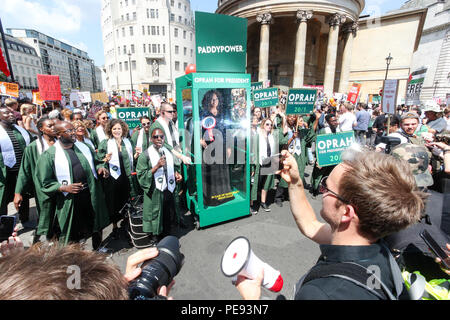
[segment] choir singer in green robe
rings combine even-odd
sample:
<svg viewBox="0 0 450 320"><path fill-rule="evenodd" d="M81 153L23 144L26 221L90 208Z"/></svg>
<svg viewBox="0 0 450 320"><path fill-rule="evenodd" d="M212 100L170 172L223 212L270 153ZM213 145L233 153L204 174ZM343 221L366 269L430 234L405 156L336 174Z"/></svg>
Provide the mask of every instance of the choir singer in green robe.
<svg viewBox="0 0 450 320"><path fill-rule="evenodd" d="M177 183L182 180L182 176L177 172L178 168L174 165L174 158L172 154L168 149L164 147L164 133L161 129L157 128L151 131L151 137L152 145L139 156L136 168L137 175L139 183L144 192L143 213L143 228L144 232L152 234L152 241L156 243L159 240L170 233L170 228L175 219L175 206L174 191Z"/></svg>
<svg viewBox="0 0 450 320"><path fill-rule="evenodd" d="M87 145L76 140L75 130L72 124L67 122L58 122L55 127L58 140L55 144L42 154L38 161L36 171L36 178L43 193L48 197L56 197L56 204L55 221L49 221L52 213L45 210L41 212L54 229L59 238L60 243L77 242L83 242L92 235L92 244L94 249L98 248L101 242L101 232L109 223L109 217L101 184L98 176L108 177L109 173L102 163L96 159L94 151Z"/></svg>

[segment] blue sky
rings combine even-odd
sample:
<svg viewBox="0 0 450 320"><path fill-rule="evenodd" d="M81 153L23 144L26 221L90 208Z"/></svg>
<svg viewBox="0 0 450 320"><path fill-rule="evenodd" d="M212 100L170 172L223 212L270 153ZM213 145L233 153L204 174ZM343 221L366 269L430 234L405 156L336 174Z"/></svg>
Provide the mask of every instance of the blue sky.
<svg viewBox="0 0 450 320"><path fill-rule="evenodd" d="M27 28L34 29L88 52L88 55L95 61L96 65L101 65L104 63L102 39L100 20L101 0L3 0L0 15L4 29L9 28ZM398 9L406 0L366 0L366 7L362 14L369 14L376 16L383 14L388 11ZM197 11L214 12L217 7L217 0L191 0L191 6L193 11Z"/></svg>

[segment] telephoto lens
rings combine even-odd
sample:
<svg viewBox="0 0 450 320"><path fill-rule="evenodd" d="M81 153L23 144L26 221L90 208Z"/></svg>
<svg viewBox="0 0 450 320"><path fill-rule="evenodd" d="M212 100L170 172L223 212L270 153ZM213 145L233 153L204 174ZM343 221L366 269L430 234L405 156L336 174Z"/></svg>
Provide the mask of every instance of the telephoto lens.
<svg viewBox="0 0 450 320"><path fill-rule="evenodd" d="M179 272L184 262L184 256L180 251L180 246L178 238L171 236L167 236L158 243L157 247L159 252L158 256L150 260L144 262L141 267L142 271L141 275L136 279L130 282L128 292L131 300L146 300L156 298L158 288L162 286L168 286Z"/></svg>

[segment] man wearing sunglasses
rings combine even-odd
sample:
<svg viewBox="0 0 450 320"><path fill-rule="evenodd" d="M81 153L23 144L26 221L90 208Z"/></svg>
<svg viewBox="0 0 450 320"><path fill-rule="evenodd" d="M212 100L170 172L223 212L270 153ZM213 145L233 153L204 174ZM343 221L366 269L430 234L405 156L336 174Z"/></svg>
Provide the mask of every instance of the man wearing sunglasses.
<svg viewBox="0 0 450 320"><path fill-rule="evenodd" d="M425 196L417 187L408 163L389 155L373 152L357 152L349 150L342 154L343 162L335 167L328 177L324 177L319 185L323 196L320 215L325 222L319 221L306 196L294 157L284 150L282 154L284 167L280 172L283 179L288 182L291 210L297 226L304 235L320 245L321 255L317 263L296 286L295 299L305 300L366 300L397 299L405 293L401 272L385 245L379 240L386 236L403 229L419 221L424 207ZM258 289L263 278L261 273L258 280L238 279L237 288L245 299L259 298ZM317 272L337 267L353 273L345 277L340 273L317 277ZM363 281L355 282L353 275L365 276L365 287L360 285ZM355 267L361 272L354 272Z"/></svg>

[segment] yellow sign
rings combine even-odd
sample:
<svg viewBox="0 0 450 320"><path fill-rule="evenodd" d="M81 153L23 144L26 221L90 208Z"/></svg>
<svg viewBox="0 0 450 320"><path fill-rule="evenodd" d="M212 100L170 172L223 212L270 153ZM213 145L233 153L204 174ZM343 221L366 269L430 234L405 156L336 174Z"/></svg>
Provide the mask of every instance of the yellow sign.
<svg viewBox="0 0 450 320"><path fill-rule="evenodd" d="M15 83L4 82L0 82L0 93L1 95L5 95L17 98L19 98L19 85Z"/></svg>
<svg viewBox="0 0 450 320"><path fill-rule="evenodd" d="M45 102L40 98L40 92L38 91L34 91L32 92L33 100L33 104L40 105L41 105Z"/></svg>

